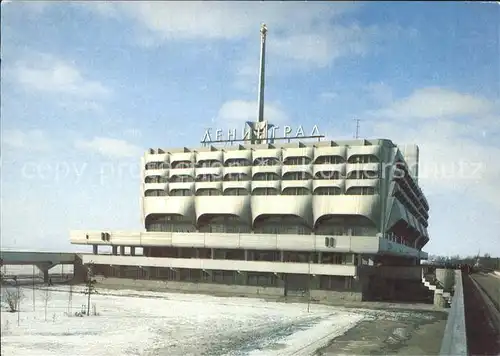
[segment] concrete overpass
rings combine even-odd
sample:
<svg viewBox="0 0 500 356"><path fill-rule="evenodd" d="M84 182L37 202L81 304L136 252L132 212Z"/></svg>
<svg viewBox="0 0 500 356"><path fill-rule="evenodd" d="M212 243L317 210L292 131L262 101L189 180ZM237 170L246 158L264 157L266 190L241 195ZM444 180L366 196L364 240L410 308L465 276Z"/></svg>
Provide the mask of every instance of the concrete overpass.
<svg viewBox="0 0 500 356"><path fill-rule="evenodd" d="M500 332L500 272L495 272L488 275L484 274L475 274L471 275L466 271L454 270L454 286L451 295L451 305L444 337L442 342L441 355L459 355L463 356L471 354L495 354L500 353L500 345L497 336ZM81 277L85 275L84 262L92 259L92 254L86 254L27 251L10 251L2 250L0 254L0 265L35 265L44 273L44 282L48 282L49 270L59 264L73 264L75 276ZM450 273L446 273L446 267L440 266L423 266L395 270L388 267L381 268L379 272L381 276L393 275L399 279L416 279L422 272L422 281L426 287L432 289L443 288L442 294L435 293L435 295L446 295L443 278L448 279ZM428 277L434 275L434 279ZM479 321L483 325L478 325Z"/></svg>
<svg viewBox="0 0 500 356"><path fill-rule="evenodd" d="M0 266L9 265L35 265L41 270L44 276L44 282L49 282L49 270L57 265L66 264L74 265L74 271L77 270L78 265L81 265L81 259L77 254L73 253L44 252L30 251L23 251L1 250L0 253Z"/></svg>

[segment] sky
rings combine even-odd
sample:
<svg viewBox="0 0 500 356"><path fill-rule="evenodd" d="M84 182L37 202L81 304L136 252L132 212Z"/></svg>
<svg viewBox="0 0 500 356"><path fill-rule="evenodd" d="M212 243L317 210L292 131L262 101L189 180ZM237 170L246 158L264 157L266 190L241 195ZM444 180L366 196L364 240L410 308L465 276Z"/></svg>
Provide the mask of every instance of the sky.
<svg viewBox="0 0 500 356"><path fill-rule="evenodd" d="M388 138L399 144L414 143L420 146L420 184L430 204L429 242L423 249L431 254L452 255L490 254L500 256L500 39L500 6L495 3L443 2L439 3L409 2L170 2L1 2L1 247L8 248L71 251L78 248L69 243L69 230L142 230L140 211L140 157L147 148L198 147L206 128L241 128L245 120L256 120L260 24L266 22L268 30L267 40L265 118L278 125L303 126L306 133L315 125L330 139L351 139L356 131L356 119L360 120L359 136L363 138Z"/></svg>

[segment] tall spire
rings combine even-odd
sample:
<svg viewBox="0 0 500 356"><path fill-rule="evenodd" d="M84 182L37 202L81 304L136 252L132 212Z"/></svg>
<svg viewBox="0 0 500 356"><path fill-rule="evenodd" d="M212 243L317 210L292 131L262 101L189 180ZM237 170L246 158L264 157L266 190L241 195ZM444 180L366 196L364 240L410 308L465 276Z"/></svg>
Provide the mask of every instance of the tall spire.
<svg viewBox="0 0 500 356"><path fill-rule="evenodd" d="M260 61L259 78L258 101L258 122L264 122L264 97L265 75L265 58L266 40L267 28L265 24L262 24L260 29L261 37L261 44Z"/></svg>

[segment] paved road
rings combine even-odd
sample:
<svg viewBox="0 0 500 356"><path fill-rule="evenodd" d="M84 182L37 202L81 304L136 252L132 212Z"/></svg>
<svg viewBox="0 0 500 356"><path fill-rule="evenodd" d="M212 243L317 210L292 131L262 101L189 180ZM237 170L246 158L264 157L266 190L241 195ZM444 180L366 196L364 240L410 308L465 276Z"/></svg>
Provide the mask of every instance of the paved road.
<svg viewBox="0 0 500 356"><path fill-rule="evenodd" d="M491 275L483 274L475 274L471 276L475 280L491 299L496 308L500 311L500 278Z"/></svg>
<svg viewBox="0 0 500 356"><path fill-rule="evenodd" d="M482 274L472 274L470 275L464 274L463 282L464 290L465 319L466 323L468 348L471 355L495 355L500 354L500 337L499 328L496 324L496 312L489 308L485 302L482 291L484 289L491 299L499 302L499 292L500 285L499 280L495 277Z"/></svg>

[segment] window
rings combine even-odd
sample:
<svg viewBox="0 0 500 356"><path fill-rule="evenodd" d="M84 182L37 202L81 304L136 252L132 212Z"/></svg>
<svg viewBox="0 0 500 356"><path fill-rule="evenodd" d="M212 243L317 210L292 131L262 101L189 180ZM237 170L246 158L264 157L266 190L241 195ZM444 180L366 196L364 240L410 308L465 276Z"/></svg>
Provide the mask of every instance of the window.
<svg viewBox="0 0 500 356"><path fill-rule="evenodd" d="M145 191L145 195L146 197L157 196L167 196L167 192L165 190L161 190L157 189L158 190L147 190Z"/></svg>
<svg viewBox="0 0 500 356"><path fill-rule="evenodd" d="M349 156L348 163L358 163L362 164L369 163L379 163L379 159L374 155L354 155L350 157Z"/></svg>
<svg viewBox="0 0 500 356"><path fill-rule="evenodd" d="M275 181L280 179L279 175L278 175L275 173L269 172L265 172L267 173L257 173L253 176L253 180L256 181Z"/></svg>
<svg viewBox="0 0 500 356"><path fill-rule="evenodd" d="M250 180L250 178L247 174L241 173L233 173L225 175L224 180L227 181L246 181Z"/></svg>
<svg viewBox="0 0 500 356"><path fill-rule="evenodd" d="M228 159L227 161L226 159L225 165L226 167L243 166L250 166L252 165L251 161L250 161L246 159Z"/></svg>
<svg viewBox="0 0 500 356"><path fill-rule="evenodd" d="M307 195L309 194L309 190L307 188L301 187L287 187L282 191L281 195Z"/></svg>
<svg viewBox="0 0 500 356"><path fill-rule="evenodd" d="M170 178L170 182L181 183L185 183L194 182L194 178L192 176L186 175L175 175Z"/></svg>
<svg viewBox="0 0 500 356"><path fill-rule="evenodd" d="M192 168L194 166L193 162L189 161L177 161L173 163L172 162L171 168L174 169Z"/></svg>
<svg viewBox="0 0 500 356"><path fill-rule="evenodd" d="M145 183L166 183L168 182L168 178L164 176L148 176L146 177L145 178Z"/></svg>
<svg viewBox="0 0 500 356"><path fill-rule="evenodd" d="M196 177L196 181L199 182L213 182L220 181L220 176L213 174L202 174L204 175L199 175Z"/></svg>
<svg viewBox="0 0 500 356"><path fill-rule="evenodd" d="M175 189L170 192L170 196L192 196L192 191L188 189Z"/></svg>
<svg viewBox="0 0 500 356"><path fill-rule="evenodd" d="M325 245L326 247L335 248L336 244L336 240L332 237L325 237Z"/></svg>
<svg viewBox="0 0 500 356"><path fill-rule="evenodd" d="M248 195L249 193L247 189L241 188L229 188L224 191L224 195L229 196L241 196Z"/></svg>
<svg viewBox="0 0 500 356"><path fill-rule="evenodd" d="M378 179L379 177L379 172L377 171L367 171L357 170L349 173L347 179Z"/></svg>
<svg viewBox="0 0 500 356"><path fill-rule="evenodd" d="M338 187L319 187L314 190L314 195L340 195L341 193L341 189Z"/></svg>
<svg viewBox="0 0 500 356"><path fill-rule="evenodd" d="M157 161L159 162L149 162L145 165L145 169L147 170L156 169L168 169L169 167L169 166L167 162Z"/></svg>
<svg viewBox="0 0 500 356"><path fill-rule="evenodd" d="M306 157L289 157L285 159L283 163L285 165L305 165L310 164L311 160L310 158Z"/></svg>
<svg viewBox="0 0 500 356"><path fill-rule="evenodd" d="M281 162L278 158L272 157L270 158L259 158L254 161L254 166L273 166L280 165L281 163Z"/></svg>
<svg viewBox="0 0 500 356"><path fill-rule="evenodd" d="M258 196L271 195L278 195L278 190L274 188L255 188L252 193L252 195Z"/></svg>
<svg viewBox="0 0 500 356"><path fill-rule="evenodd" d="M221 194L221 192L217 189L198 189L196 193L197 196L220 196Z"/></svg>
<svg viewBox="0 0 500 356"><path fill-rule="evenodd" d="M196 165L199 168L218 167L223 167L223 163L217 160L200 160L202 161L198 161Z"/></svg>
<svg viewBox="0 0 500 356"><path fill-rule="evenodd" d="M346 195L374 195L375 193L375 188L373 187L352 187L347 190Z"/></svg>
<svg viewBox="0 0 500 356"><path fill-rule="evenodd" d="M288 172L283 175L283 180L306 180L311 179L311 177L309 173L305 172Z"/></svg>
<svg viewBox="0 0 500 356"><path fill-rule="evenodd" d="M321 156L316 159L315 164L340 164L345 163L345 159L343 157L339 156Z"/></svg>
<svg viewBox="0 0 500 356"><path fill-rule="evenodd" d="M316 179L335 180L341 179L341 177L340 172L336 171L320 171L316 173L315 178Z"/></svg>

